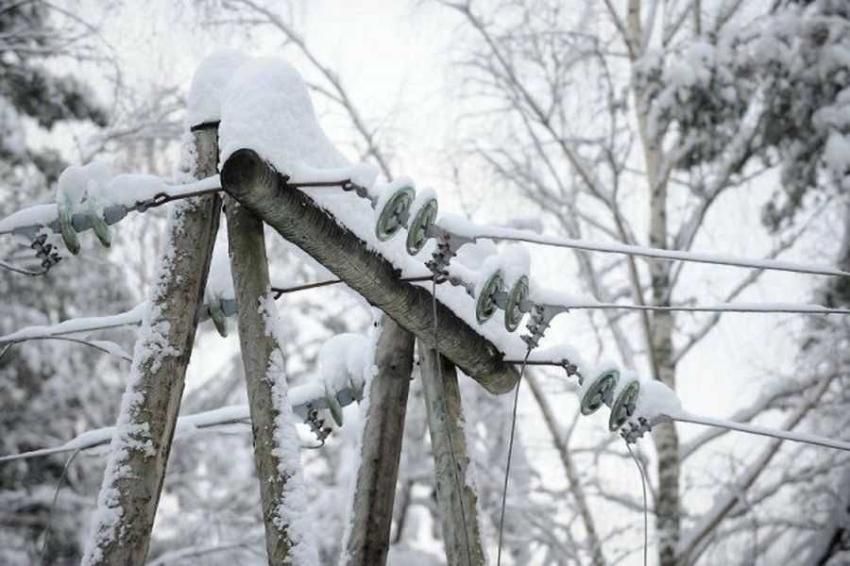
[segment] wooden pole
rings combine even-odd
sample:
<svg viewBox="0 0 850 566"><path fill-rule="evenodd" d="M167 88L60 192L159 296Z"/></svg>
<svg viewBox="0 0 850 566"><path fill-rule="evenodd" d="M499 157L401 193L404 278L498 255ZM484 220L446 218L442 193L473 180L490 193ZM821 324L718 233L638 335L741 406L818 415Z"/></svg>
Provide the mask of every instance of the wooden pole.
<svg viewBox="0 0 850 566"><path fill-rule="evenodd" d="M269 373L274 364L283 364L281 345L268 327L277 318L265 310L274 304L271 297L269 272L262 221L232 198L227 198L225 205L228 228L229 250L236 302L238 307L238 326L242 358L248 394L254 444L254 458L259 483L266 538L267 557L269 565L292 564L292 548L300 538L291 534L292 525L286 520L288 513L281 513L287 505L285 490L293 470L286 471L280 455L288 447L280 446L285 437L279 433L279 427L289 425L280 420L284 407L279 406L284 401L274 390L282 385L275 380L284 379L281 367L277 375L270 377ZM299 446L291 446L288 450L298 450Z"/></svg>
<svg viewBox="0 0 850 566"><path fill-rule="evenodd" d="M420 342L419 348L423 389L425 396L435 470L437 498L448 565L479 566L485 564L485 554L482 546L477 507L477 495L468 479L468 470L470 463L467 452L463 413L457 375L454 365L448 360Z"/></svg>
<svg viewBox="0 0 850 566"><path fill-rule="evenodd" d="M255 151L244 149L233 153L223 165L221 173L222 186L233 197L280 233L285 238L298 246L344 281L372 304L382 310L429 347L434 347L434 317L431 294L424 289L401 281L394 266L384 258L368 250L362 241L300 191L285 189L280 176ZM516 369L503 361L498 349L442 304L437 303L440 335L440 352L492 393L504 393L511 390L519 379Z"/></svg>
<svg viewBox="0 0 850 566"><path fill-rule="evenodd" d="M375 361L378 371L371 381L360 453L360 466L358 470L344 564L351 566L380 566L385 564L390 544L390 533L393 515L393 508L404 430L405 417L413 363L414 337L388 317L384 315L376 350Z"/></svg>
<svg viewBox="0 0 850 566"><path fill-rule="evenodd" d="M186 369L189 363L220 215L220 198L215 194L179 203L173 210L167 247L160 264L158 277L150 301L150 310L143 320L135 350L130 379L125 392L98 501L95 523L82 562L86 565L141 565L145 561L183 391ZM195 161L193 177L200 179L216 174L218 155L217 131L213 128L194 131Z"/></svg>

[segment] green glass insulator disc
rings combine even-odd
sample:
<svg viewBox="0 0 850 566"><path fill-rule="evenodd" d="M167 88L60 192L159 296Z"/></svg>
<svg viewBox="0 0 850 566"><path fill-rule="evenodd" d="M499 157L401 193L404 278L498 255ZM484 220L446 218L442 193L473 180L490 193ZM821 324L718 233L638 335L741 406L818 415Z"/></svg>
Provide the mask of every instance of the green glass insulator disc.
<svg viewBox="0 0 850 566"><path fill-rule="evenodd" d="M517 329L523 317L524 313L521 307L522 302L528 298L529 288L528 276L522 275L515 283L511 289L507 301L505 311L505 327L508 332L512 332Z"/></svg>
<svg viewBox="0 0 850 566"><path fill-rule="evenodd" d="M623 389L614 401L611 410L609 421L609 431L615 431L622 427L631 415L634 413L640 390L640 385L639 381L635 379L628 383Z"/></svg>
<svg viewBox="0 0 850 566"><path fill-rule="evenodd" d="M500 271L496 271L489 278L482 287L476 301L476 317L479 324L482 324L492 317L497 308L495 297L496 293L503 287L503 278Z"/></svg>
<svg viewBox="0 0 850 566"><path fill-rule="evenodd" d="M217 331L221 337L227 337L228 333L227 326L226 317L223 310L220 299L216 298L212 298L208 310L211 319Z"/></svg>
<svg viewBox="0 0 850 566"><path fill-rule="evenodd" d="M89 211L89 220L97 238L104 247L111 247L111 236L108 224L105 221L99 212L92 207Z"/></svg>
<svg viewBox="0 0 850 566"><path fill-rule="evenodd" d="M334 394L327 392L325 398L330 414L336 425L341 427L343 424L343 411L342 407Z"/></svg>
<svg viewBox="0 0 850 566"><path fill-rule="evenodd" d="M76 232L72 224L72 208L69 200L63 199L58 208L58 217L61 236L66 247L71 253L75 255L79 253L80 249L80 243Z"/></svg>
<svg viewBox="0 0 850 566"><path fill-rule="evenodd" d="M391 238L406 222L410 207L415 197L415 190L411 187L402 187L387 199L379 215L376 226L376 236L381 241L385 241Z"/></svg>
<svg viewBox="0 0 850 566"><path fill-rule="evenodd" d="M609 399L616 385L619 378L619 372L616 370L609 370L598 375L588 387L581 397L581 414L586 415L594 413Z"/></svg>
<svg viewBox="0 0 850 566"><path fill-rule="evenodd" d="M419 208L409 225L406 246L407 250L410 255L416 255L424 246L428 239L428 230L435 222L438 211L438 204L437 200L432 198Z"/></svg>

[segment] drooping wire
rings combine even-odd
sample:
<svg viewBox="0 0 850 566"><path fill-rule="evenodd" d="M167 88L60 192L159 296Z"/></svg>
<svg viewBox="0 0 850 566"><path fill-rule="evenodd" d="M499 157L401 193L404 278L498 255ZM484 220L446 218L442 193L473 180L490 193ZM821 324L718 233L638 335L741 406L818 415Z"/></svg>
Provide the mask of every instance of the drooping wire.
<svg viewBox="0 0 850 566"><path fill-rule="evenodd" d="M648 562L648 521L647 482L645 471L642 465L633 452L629 443L626 441L626 446L629 453L636 465L640 474L642 486L643 500L644 537L643 538L643 562L644 566L647 566Z"/></svg>
<svg viewBox="0 0 850 566"><path fill-rule="evenodd" d="M34 271L23 268L17 267L5 261L0 260L0 269L2 269L16 273L32 277L37 277L45 275L48 271L47 269L43 269L39 271Z"/></svg>
<svg viewBox="0 0 850 566"><path fill-rule="evenodd" d="M458 498L463 526L464 539L468 565L473 564L469 534L468 522L465 509L464 498L464 492L462 484L460 480L457 460L455 452L454 441L451 434L451 426L447 426L446 431L449 437L448 442L455 486L458 494ZM437 377L442 388L443 382L442 360L438 345L439 336L438 327L438 314L436 294L437 282L437 275L432 276L432 306L433 328L434 352L434 359L437 370Z"/></svg>
<svg viewBox="0 0 850 566"><path fill-rule="evenodd" d="M49 537L51 529L52 518L57 504L59 495L65 479L74 460L81 450L77 448L68 459L58 480L44 530L41 552L41 559L42 563L46 564L47 553Z"/></svg>
<svg viewBox="0 0 850 566"><path fill-rule="evenodd" d="M499 526L497 557L497 566L501 565L501 559L503 540L503 534L506 505L506 500L511 462L516 428L517 416L519 393L523 375L527 365L529 356L531 352L531 347L527 351L522 363L515 391L513 402L507 459L502 492Z"/></svg>
<svg viewBox="0 0 850 566"><path fill-rule="evenodd" d="M318 281L295 286L285 287L271 287L274 299L278 299L284 294L296 292L329 286L344 283L344 280L338 279L331 279ZM400 281L407 282L423 282L432 280L432 276L427 275L422 276L406 277L400 278Z"/></svg>

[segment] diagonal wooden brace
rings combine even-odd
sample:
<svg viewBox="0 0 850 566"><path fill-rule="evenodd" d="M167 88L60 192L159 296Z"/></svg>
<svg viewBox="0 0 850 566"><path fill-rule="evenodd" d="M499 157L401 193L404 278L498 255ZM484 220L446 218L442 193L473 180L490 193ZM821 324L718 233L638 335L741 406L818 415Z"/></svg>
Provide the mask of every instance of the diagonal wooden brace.
<svg viewBox="0 0 850 566"><path fill-rule="evenodd" d="M241 149L232 154L223 165L221 172L222 187L234 198L287 239L302 249L341 279L373 305L381 309L401 326L411 332L428 347L434 347L434 321L432 309L432 295L424 288L401 281L394 266L383 257L368 250L363 242L302 192L286 187L282 177L253 150ZM513 366L504 362L500 351L439 301L437 307L441 353L491 393L498 394L510 391L518 381L518 374Z"/></svg>

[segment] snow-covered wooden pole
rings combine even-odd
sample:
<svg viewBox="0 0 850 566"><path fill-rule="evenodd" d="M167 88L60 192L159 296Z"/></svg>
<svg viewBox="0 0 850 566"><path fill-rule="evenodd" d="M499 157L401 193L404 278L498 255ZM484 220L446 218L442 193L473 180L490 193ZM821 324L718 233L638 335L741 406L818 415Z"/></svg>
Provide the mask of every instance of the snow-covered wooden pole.
<svg viewBox="0 0 850 566"><path fill-rule="evenodd" d="M221 173L222 186L229 194L271 226L285 238L298 246L343 280L372 304L382 310L427 346L434 346L432 296L426 289L401 281L394 266L384 258L370 251L358 237L339 223L301 191L286 188L279 174L254 151L242 149L233 152L223 165ZM497 348L442 304L438 303L437 308L440 330L440 349L442 354L492 393L504 393L512 389L518 380L518 374L513 366L504 362Z"/></svg>
<svg viewBox="0 0 850 566"><path fill-rule="evenodd" d="M344 563L349 566L379 566L385 564L389 547L395 495L414 352L414 336L384 315L375 353L376 374L371 378L360 453L360 465L358 469Z"/></svg>
<svg viewBox="0 0 850 566"><path fill-rule="evenodd" d="M315 549L299 521L305 510L306 502L300 488L301 476L299 454L300 445L295 431L292 410L289 405L282 350L275 330L277 316L271 291L262 221L230 197L226 199L226 210L231 268L238 311L238 329L248 394L254 444L254 458L259 481L268 561L269 565L316 563Z"/></svg>
<svg viewBox="0 0 850 566"><path fill-rule="evenodd" d="M134 353L131 372L123 398L115 434L111 443L110 454L99 495L95 521L82 563L86 565L142 565L145 560L183 391L185 374L191 354L220 214L220 198L215 194L179 202L172 210L166 249L160 260L159 273L140 330ZM216 174L218 156L217 135L214 127L194 130L194 162L190 176L200 179Z"/></svg>
<svg viewBox="0 0 850 566"><path fill-rule="evenodd" d="M477 495L469 479L468 470L470 463L467 452L463 413L456 369L451 362L420 341L419 346L423 392L425 396L435 470L437 498L448 565L478 566L486 563L480 532L477 505Z"/></svg>

